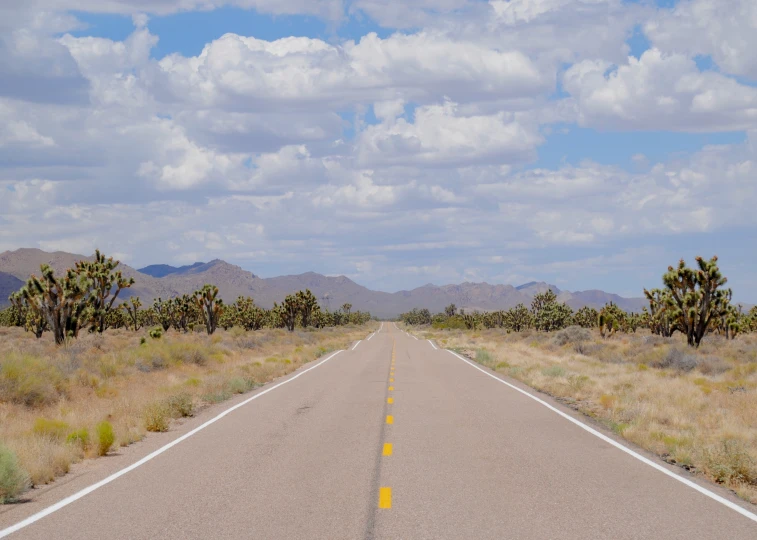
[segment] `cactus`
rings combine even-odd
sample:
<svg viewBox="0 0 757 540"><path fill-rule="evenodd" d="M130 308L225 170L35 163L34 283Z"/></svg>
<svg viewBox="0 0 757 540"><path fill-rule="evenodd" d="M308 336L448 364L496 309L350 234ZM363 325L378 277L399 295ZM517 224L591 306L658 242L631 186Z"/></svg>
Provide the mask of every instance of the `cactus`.
<svg viewBox="0 0 757 540"><path fill-rule="evenodd" d="M124 278L120 270L116 271L120 261L115 260L111 257L107 258L96 249L94 261L78 261L75 266L75 272L86 277L90 285L88 293L88 301L92 308L92 323L91 330L101 333L108 327L108 315L122 289L131 287L135 282L133 278Z"/></svg>
<svg viewBox="0 0 757 540"><path fill-rule="evenodd" d="M49 326L44 316L39 312L31 308L21 290L11 294L9 298L11 306L8 310L8 322L4 325L11 326L20 326L24 327L25 331L32 332L38 340L42 335L44 331L49 330Z"/></svg>
<svg viewBox="0 0 757 540"><path fill-rule="evenodd" d="M670 337L678 329L674 324L670 312L670 307L672 300L669 291L658 289L654 289L650 290L644 289L644 293L649 303L649 311L644 307L643 314L652 333L665 337Z"/></svg>
<svg viewBox="0 0 757 540"><path fill-rule="evenodd" d="M44 263L41 267L42 278L32 275L20 292L27 304L36 314L45 319L53 334L56 344L61 345L70 337L77 337L80 329L86 323L82 315L88 306L87 297L91 284L85 275L79 274L69 269L64 277L55 277L53 269Z"/></svg>
<svg viewBox="0 0 757 540"><path fill-rule="evenodd" d="M532 310L534 323L534 327L538 330L543 331L552 331L561 329L569 326L572 320L573 313L571 308L563 303L561 304L557 303L557 295L550 289L543 293L536 294L532 302Z"/></svg>
<svg viewBox="0 0 757 540"><path fill-rule="evenodd" d="M160 297L153 302L152 309L157 320L157 323L161 325L164 331L167 331L173 325L174 317L174 305L171 300L163 301Z"/></svg>
<svg viewBox="0 0 757 540"><path fill-rule="evenodd" d="M194 296L194 300L200 312L201 320L205 324L208 334L212 335L215 331L217 327L219 319L224 309L223 302L220 298L217 298L219 292L218 287L210 284L205 284L202 289L195 291Z"/></svg>
<svg viewBox="0 0 757 540"><path fill-rule="evenodd" d="M667 273L663 276L663 282L670 294L666 299L671 318L676 328L687 336L688 346L698 347L709 329L714 318L722 317L727 311L732 293L730 289L721 288L727 283L727 279L721 273L717 264L718 259L716 255L708 261L700 257L696 257L697 269L688 268L682 258L676 268L670 266Z"/></svg>
<svg viewBox="0 0 757 540"><path fill-rule="evenodd" d="M307 327L311 325L311 320L314 313L320 309L316 298L308 288L305 292L299 291L296 296L301 314L301 322L303 327ZM352 306L349 304L345 304L345 306L349 306L347 310L345 310L348 316Z"/></svg>
<svg viewBox="0 0 757 540"><path fill-rule="evenodd" d="M457 312L457 308L455 304L454 303L447 306L444 311L447 317L451 317L455 316Z"/></svg>
<svg viewBox="0 0 757 540"><path fill-rule="evenodd" d="M348 317L352 308L352 304L348 303L344 303L341 308L344 313L345 313Z"/></svg>
<svg viewBox="0 0 757 540"><path fill-rule="evenodd" d="M580 309L574 314L573 323L584 328L593 328L597 326L599 314L597 310L589 306L585 306Z"/></svg>
<svg viewBox="0 0 757 540"><path fill-rule="evenodd" d="M504 322L503 320L504 327L510 331L520 332L529 328L533 325L533 317L530 311L523 304L519 304L516 306L506 311L504 315Z"/></svg>
<svg viewBox="0 0 757 540"><path fill-rule="evenodd" d="M280 318L283 324L290 332L294 331L296 321L301 309L300 301L296 295L288 295L279 307L278 312Z"/></svg>
<svg viewBox="0 0 757 540"><path fill-rule="evenodd" d="M126 312L130 322L135 332L139 330L144 321L145 320L139 318L140 312L140 307L143 306L139 297L130 297L129 302L125 302L120 306Z"/></svg>

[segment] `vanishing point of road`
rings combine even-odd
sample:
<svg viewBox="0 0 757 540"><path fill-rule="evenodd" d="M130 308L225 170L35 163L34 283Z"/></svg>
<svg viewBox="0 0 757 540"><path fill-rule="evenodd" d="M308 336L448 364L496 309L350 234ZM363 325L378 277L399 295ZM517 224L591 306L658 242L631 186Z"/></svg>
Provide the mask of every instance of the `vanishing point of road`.
<svg viewBox="0 0 757 540"><path fill-rule="evenodd" d="M90 462L77 473L64 477L27 503L0 507L0 537L39 539L352 539L757 539L757 517L753 508L716 486L699 480L627 445L553 401L434 345L406 334L391 323L384 323L380 330L346 350L328 356L230 403L210 408L168 433L154 435L116 455Z"/></svg>

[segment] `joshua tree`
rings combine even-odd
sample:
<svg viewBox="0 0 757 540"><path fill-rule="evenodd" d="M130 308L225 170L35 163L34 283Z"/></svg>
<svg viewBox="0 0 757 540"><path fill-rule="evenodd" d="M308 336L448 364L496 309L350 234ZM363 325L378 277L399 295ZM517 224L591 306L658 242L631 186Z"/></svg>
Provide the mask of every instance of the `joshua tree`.
<svg viewBox="0 0 757 540"><path fill-rule="evenodd" d="M278 309L279 316L284 325L290 332L294 331L296 320L301 308L299 300L296 295L288 295L282 303L282 304Z"/></svg>
<svg viewBox="0 0 757 540"><path fill-rule="evenodd" d="M140 316L140 309L142 305L141 301L139 297L131 297L128 302L124 302L121 307L127 314L135 332L138 331L144 321Z"/></svg>
<svg viewBox="0 0 757 540"><path fill-rule="evenodd" d="M92 308L92 325L91 330L101 333L108 327L107 320L108 313L112 310L114 303L122 289L131 287L134 283L134 278L124 278L120 270L116 271L120 261L115 260L111 257L107 258L96 249L94 261L78 261L75 266L75 272L86 277L90 285L89 296L88 300Z"/></svg>
<svg viewBox="0 0 757 540"><path fill-rule="evenodd" d="M644 315L652 332L663 337L669 337L678 329L674 324L670 312L670 308L672 301L669 290L655 289L650 290L644 289L644 293L649 303L649 311L644 307Z"/></svg>
<svg viewBox="0 0 757 540"><path fill-rule="evenodd" d="M596 309L588 306L584 306L575 313L573 323L585 328L593 328L597 326L599 314Z"/></svg>
<svg viewBox="0 0 757 540"><path fill-rule="evenodd" d="M301 313L301 320L303 328L311 325L311 320L314 313L319 307L317 299L308 288L305 292L299 291L296 295ZM347 311L348 314L351 304L350 307Z"/></svg>
<svg viewBox="0 0 757 540"><path fill-rule="evenodd" d="M504 326L509 330L518 332L530 328L533 323L533 317L530 311L522 304L518 304L517 306L506 311L504 315Z"/></svg>
<svg viewBox="0 0 757 540"><path fill-rule="evenodd" d="M171 300L163 301L160 297L154 301L152 308L154 312L158 322L162 327L165 332L173 325L174 317L174 305Z"/></svg>
<svg viewBox="0 0 757 540"><path fill-rule="evenodd" d="M38 311L31 309L21 290L10 295L9 300L11 304L7 326L23 326L25 330L32 332L38 340L42 335L44 331L48 329L48 324L45 317Z"/></svg>
<svg viewBox="0 0 757 540"><path fill-rule="evenodd" d="M534 326L537 330L546 331L558 330L567 327L570 323L573 314L571 308L563 303L558 305L556 294L550 289L543 293L536 294L532 302L532 309Z"/></svg>
<svg viewBox="0 0 757 540"><path fill-rule="evenodd" d="M447 317L451 317L455 316L457 312L457 308L455 304L454 303L447 306L444 311L447 316Z"/></svg>
<svg viewBox="0 0 757 540"><path fill-rule="evenodd" d="M350 312L352 308L352 304L348 303L344 303L341 308L344 313L349 316Z"/></svg>
<svg viewBox="0 0 757 540"><path fill-rule="evenodd" d="M194 300L200 312L201 318L205 325L209 335L213 334L217 327L219 319L223 311L223 301L217 297L219 291L217 287L206 283L200 290L194 292Z"/></svg>
<svg viewBox="0 0 757 540"><path fill-rule="evenodd" d="M46 320L54 336L56 344L64 344L67 337L77 337L83 322L82 315L88 306L87 299L87 294L92 284L85 275L77 273L69 269L65 277L57 278L49 265L43 264L41 268L42 278L32 275L20 292L29 307L38 315Z"/></svg>
<svg viewBox="0 0 757 540"><path fill-rule="evenodd" d="M688 268L682 258L677 268L670 266L667 273L663 276L663 282L670 294L667 300L671 318L678 329L687 336L687 344L698 347L709 329L713 319L723 316L727 311L731 296L731 290L722 288L728 281L721 273L717 264L718 257L714 257L708 261L700 257L696 257L697 269Z"/></svg>

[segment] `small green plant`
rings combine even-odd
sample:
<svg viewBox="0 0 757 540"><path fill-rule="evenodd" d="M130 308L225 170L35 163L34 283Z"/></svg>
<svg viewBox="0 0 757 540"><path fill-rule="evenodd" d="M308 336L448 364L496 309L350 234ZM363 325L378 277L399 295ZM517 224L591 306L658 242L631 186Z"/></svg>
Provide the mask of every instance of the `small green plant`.
<svg viewBox="0 0 757 540"><path fill-rule="evenodd" d="M66 439L68 443L78 445L85 449L89 442L89 433L86 427L72 432L68 435Z"/></svg>
<svg viewBox="0 0 757 540"><path fill-rule="evenodd" d="M24 490L29 486L29 476L19 465L16 455L8 448L0 444L0 504L12 501Z"/></svg>
<svg viewBox="0 0 757 540"><path fill-rule="evenodd" d="M148 342L147 341L145 337L141 337L140 340L140 345L144 345Z"/></svg>
<svg viewBox="0 0 757 540"><path fill-rule="evenodd" d="M107 454L115 441L115 436L112 425L108 421L103 421L96 426L96 430L98 442L98 453L101 457Z"/></svg>
<svg viewBox="0 0 757 540"><path fill-rule="evenodd" d="M37 418L34 423L33 427L33 431L35 434L53 439L64 439L69 431L70 427L67 423L60 420L54 420L43 418Z"/></svg>
<svg viewBox="0 0 757 540"><path fill-rule="evenodd" d="M166 432L169 428L169 410L165 403L161 402L149 404L144 410L143 414L145 429L150 432Z"/></svg>
<svg viewBox="0 0 757 540"><path fill-rule="evenodd" d="M159 339L163 336L163 331L162 327L155 327L149 331L149 336L154 339Z"/></svg>

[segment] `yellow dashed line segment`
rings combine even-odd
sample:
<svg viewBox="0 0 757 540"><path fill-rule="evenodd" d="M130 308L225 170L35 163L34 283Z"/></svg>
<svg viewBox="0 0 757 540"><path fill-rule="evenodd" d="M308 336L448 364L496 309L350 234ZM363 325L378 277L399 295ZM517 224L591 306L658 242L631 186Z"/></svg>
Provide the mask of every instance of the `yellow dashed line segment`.
<svg viewBox="0 0 757 540"><path fill-rule="evenodd" d="M389 386L388 391L394 391L394 387L393 386Z"/></svg>
<svg viewBox="0 0 757 540"><path fill-rule="evenodd" d="M392 424L394 423L394 419L392 415L387 415L386 419L386 423L388 424Z"/></svg>
<svg viewBox="0 0 757 540"><path fill-rule="evenodd" d="M388 397L387 399L387 403L389 404L393 404L394 401L392 397Z"/></svg>
<svg viewBox="0 0 757 540"><path fill-rule="evenodd" d="M391 487L381 487L379 495L379 505L378 505L380 509L391 509Z"/></svg>
<svg viewBox="0 0 757 540"><path fill-rule="evenodd" d="M390 443L384 443L382 455L385 456L391 456L393 452L393 445Z"/></svg>

